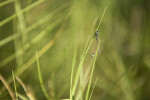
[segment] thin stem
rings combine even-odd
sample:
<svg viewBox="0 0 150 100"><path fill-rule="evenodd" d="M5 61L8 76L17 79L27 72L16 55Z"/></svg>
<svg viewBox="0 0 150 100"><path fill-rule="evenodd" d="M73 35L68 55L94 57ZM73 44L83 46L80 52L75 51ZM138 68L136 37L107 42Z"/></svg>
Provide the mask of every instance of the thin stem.
<svg viewBox="0 0 150 100"><path fill-rule="evenodd" d="M7 0L5 1L1 3L0 2L0 7L4 6L14 1L15 0Z"/></svg>
<svg viewBox="0 0 150 100"><path fill-rule="evenodd" d="M106 6L103 13L100 21L97 27L96 31L98 31L102 21L104 16L107 9L107 6Z"/></svg>

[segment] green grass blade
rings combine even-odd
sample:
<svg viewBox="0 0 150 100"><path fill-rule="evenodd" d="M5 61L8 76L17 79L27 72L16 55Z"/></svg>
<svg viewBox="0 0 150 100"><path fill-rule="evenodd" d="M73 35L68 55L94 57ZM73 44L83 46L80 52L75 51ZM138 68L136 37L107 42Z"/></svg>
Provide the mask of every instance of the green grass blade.
<svg viewBox="0 0 150 100"><path fill-rule="evenodd" d="M13 34L15 35L12 35L0 41L0 47L9 42L18 37L19 37L18 34Z"/></svg>
<svg viewBox="0 0 150 100"><path fill-rule="evenodd" d="M84 72L84 76L83 80L82 80L84 85L82 87L82 91L84 91L87 85L87 82L88 76L90 72L91 68L90 67L93 61L91 61L89 65L88 64L87 69L85 73ZM82 96L82 95L79 91L76 96L76 100L79 100Z"/></svg>
<svg viewBox="0 0 150 100"><path fill-rule="evenodd" d="M97 32L99 29L99 28L104 16L107 9L107 6L106 6L103 13L99 23L96 30Z"/></svg>
<svg viewBox="0 0 150 100"><path fill-rule="evenodd" d="M84 100L88 100L89 96L90 88L92 80L94 69L97 56L98 51L100 46L100 42L102 41L99 41L97 51L96 49L96 53L94 59L93 66L91 72L90 78L87 91L86 95L86 99Z"/></svg>
<svg viewBox="0 0 150 100"><path fill-rule="evenodd" d="M19 14L18 12L21 11L21 6L19 0L15 0L14 4L15 8L15 12L17 13L17 19L13 19L13 29L15 34L19 34L23 37L19 38L16 38L14 41L15 52L16 50L15 55L16 53L16 62L18 66L22 65L24 61L23 53L21 52L25 51L23 49L24 44L23 41L24 43L24 37L23 33L25 29L25 22L24 17L22 13ZM21 53L18 52L16 52L20 50ZM23 44L23 46L21 45ZM19 33L16 33L17 32Z"/></svg>
<svg viewBox="0 0 150 100"><path fill-rule="evenodd" d="M15 99L15 96L13 91L10 86L7 82L5 78L0 74L0 79L2 83L3 83L5 87L8 91L12 99Z"/></svg>
<svg viewBox="0 0 150 100"><path fill-rule="evenodd" d="M21 13L17 13L21 11L21 5L19 0L15 0L15 8L18 19L17 25L18 23L19 27L18 25L19 28L17 29L20 29L20 33L18 30L19 34L22 34L22 41L24 45L27 40L27 34L24 34L24 29L25 31L26 27L24 16L22 12Z"/></svg>
<svg viewBox="0 0 150 100"><path fill-rule="evenodd" d="M40 66L39 59L38 52L36 52L37 66L38 70L38 74L41 87L44 94L47 99L48 100L50 100L50 97L47 91L45 86L44 85L44 84L41 71Z"/></svg>
<svg viewBox="0 0 150 100"><path fill-rule="evenodd" d="M83 79L84 79L83 76L84 72L83 74L83 66L81 69L80 75L80 79L79 83L80 81L79 88L79 92L81 95L80 100L83 100L83 84L84 86Z"/></svg>
<svg viewBox="0 0 150 100"><path fill-rule="evenodd" d="M28 90L26 86L23 82L19 77L16 77L17 81L20 83L24 90L29 99L30 100L36 100L34 94L30 91ZM19 95L18 96L21 98ZM23 100L24 100L24 99L23 98Z"/></svg>
<svg viewBox="0 0 150 100"><path fill-rule="evenodd" d="M79 65L75 78L72 88L72 95L74 95L75 90L78 83L79 74L80 74L83 64L85 58L90 47L93 41L93 38L92 38L85 53L85 54L82 59Z"/></svg>
<svg viewBox="0 0 150 100"><path fill-rule="evenodd" d="M18 100L18 96L16 84L15 80L15 76L13 72L13 69L12 72L14 84L16 96L16 100Z"/></svg>
<svg viewBox="0 0 150 100"><path fill-rule="evenodd" d="M5 1L1 3L0 2L0 7L4 6L14 1L15 0L7 0Z"/></svg>
<svg viewBox="0 0 150 100"><path fill-rule="evenodd" d="M77 56L76 52L77 52L75 48L75 50L73 60L72 65L71 78L70 93L70 100L72 100L72 90L71 92L72 88L73 76L74 69L76 60L76 54Z"/></svg>
<svg viewBox="0 0 150 100"><path fill-rule="evenodd" d="M89 100L91 100L92 95L97 82L98 78L99 77L97 77L92 90L91 93L90 98L89 96Z"/></svg>

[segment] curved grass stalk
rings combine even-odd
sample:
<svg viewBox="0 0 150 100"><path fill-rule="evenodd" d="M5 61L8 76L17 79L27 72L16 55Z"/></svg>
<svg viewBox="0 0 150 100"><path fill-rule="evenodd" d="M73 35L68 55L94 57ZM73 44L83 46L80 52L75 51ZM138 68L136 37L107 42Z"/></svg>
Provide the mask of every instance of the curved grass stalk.
<svg viewBox="0 0 150 100"><path fill-rule="evenodd" d="M99 28L104 16L107 9L107 6L106 6L103 13L99 23L96 30L97 32L99 29Z"/></svg>
<svg viewBox="0 0 150 100"><path fill-rule="evenodd" d="M23 13L22 12L20 13L17 12L21 11L21 7L20 2L19 0L15 0L15 8L18 19L18 23L16 24L20 25L18 27L20 28L17 28L21 30L20 31L19 33L22 34L22 43L25 44L27 40L27 34L24 34L24 30L26 29L26 25Z"/></svg>
<svg viewBox="0 0 150 100"><path fill-rule="evenodd" d="M0 27L1 27L13 19L17 17L18 14L24 13L39 5L40 4L46 0L38 0L38 1L27 7L17 13L16 13L9 17L0 22Z"/></svg>
<svg viewBox="0 0 150 100"><path fill-rule="evenodd" d="M24 29L25 31L26 26L23 13L18 13L20 10L21 12L21 6L19 0L15 0L14 3L15 8L15 12L17 13L17 19L14 19L13 22L14 26L13 24L14 28L14 33L17 34L21 35L23 37L15 39L14 42L15 51L19 51L18 50L21 52L15 52L15 53L17 57L16 58L16 62L18 66L23 64L24 60L23 53L21 53L25 51L24 50L23 48L25 43L27 39L27 34L24 34ZM15 33L15 29L16 31L19 33Z"/></svg>
<svg viewBox="0 0 150 100"><path fill-rule="evenodd" d="M77 54L76 48L75 50L73 60L72 65L71 78L70 93L70 100L72 100L73 96L72 98L72 89L71 91L72 88L73 76L75 64L76 60L76 54L77 56L76 52Z"/></svg>
<svg viewBox="0 0 150 100"><path fill-rule="evenodd" d="M38 53L36 50L36 58L37 62L38 74L41 87L44 94L47 99L48 100L50 100L50 97L47 91L45 86L44 85L44 84L41 71L40 66Z"/></svg>
<svg viewBox="0 0 150 100"><path fill-rule="evenodd" d="M46 22L48 21L53 17L55 16L51 16L54 14L59 11L64 7L67 5L63 5L65 6L60 7L47 15L43 18L37 22L33 24L27 28L26 29L25 31L24 29L24 34L27 34L32 30L36 28L40 25L41 25ZM15 34L14 34L0 41L0 47L13 40L20 37L22 36L17 34L17 33Z"/></svg>
<svg viewBox="0 0 150 100"><path fill-rule="evenodd" d="M25 85L19 77L16 77L17 81L20 83L24 90L29 99L30 100L36 100L33 94L29 91L27 89ZM20 97L22 95L17 95ZM24 99L23 98L23 100L24 100Z"/></svg>
<svg viewBox="0 0 150 100"><path fill-rule="evenodd" d="M13 91L9 85L6 81L4 77L0 74L0 79L5 86L9 93L12 99L16 99L15 98Z"/></svg>
<svg viewBox="0 0 150 100"><path fill-rule="evenodd" d="M15 0L7 0L5 1L1 3L0 2L0 7L1 7L13 2Z"/></svg>
<svg viewBox="0 0 150 100"><path fill-rule="evenodd" d="M13 71L12 69L12 73L14 84L16 96L16 100L18 100L18 96L16 84L15 80L15 76L13 72Z"/></svg>

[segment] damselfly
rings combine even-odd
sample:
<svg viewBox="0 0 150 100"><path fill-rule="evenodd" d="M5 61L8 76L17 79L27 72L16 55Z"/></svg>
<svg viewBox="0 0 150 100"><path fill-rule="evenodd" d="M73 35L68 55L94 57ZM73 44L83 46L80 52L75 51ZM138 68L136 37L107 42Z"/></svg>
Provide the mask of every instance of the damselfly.
<svg viewBox="0 0 150 100"><path fill-rule="evenodd" d="M96 48L92 48L94 49L98 48L98 52L100 53L100 47L98 47L99 40L98 35L99 37L99 31L96 31L94 34L93 38L96 40ZM95 53L93 53L92 56L93 58L95 55Z"/></svg>

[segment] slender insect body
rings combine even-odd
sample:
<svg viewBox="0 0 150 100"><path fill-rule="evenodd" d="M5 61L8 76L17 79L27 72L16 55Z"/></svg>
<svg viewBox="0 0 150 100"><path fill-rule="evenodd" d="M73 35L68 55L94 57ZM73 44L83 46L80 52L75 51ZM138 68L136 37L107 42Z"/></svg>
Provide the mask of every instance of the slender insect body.
<svg viewBox="0 0 150 100"><path fill-rule="evenodd" d="M96 31L94 34L93 38L95 38L98 45L99 39L98 40L99 32L100 31ZM92 57L94 57L95 56L93 52ZM100 54L100 47L98 51L99 51Z"/></svg>

